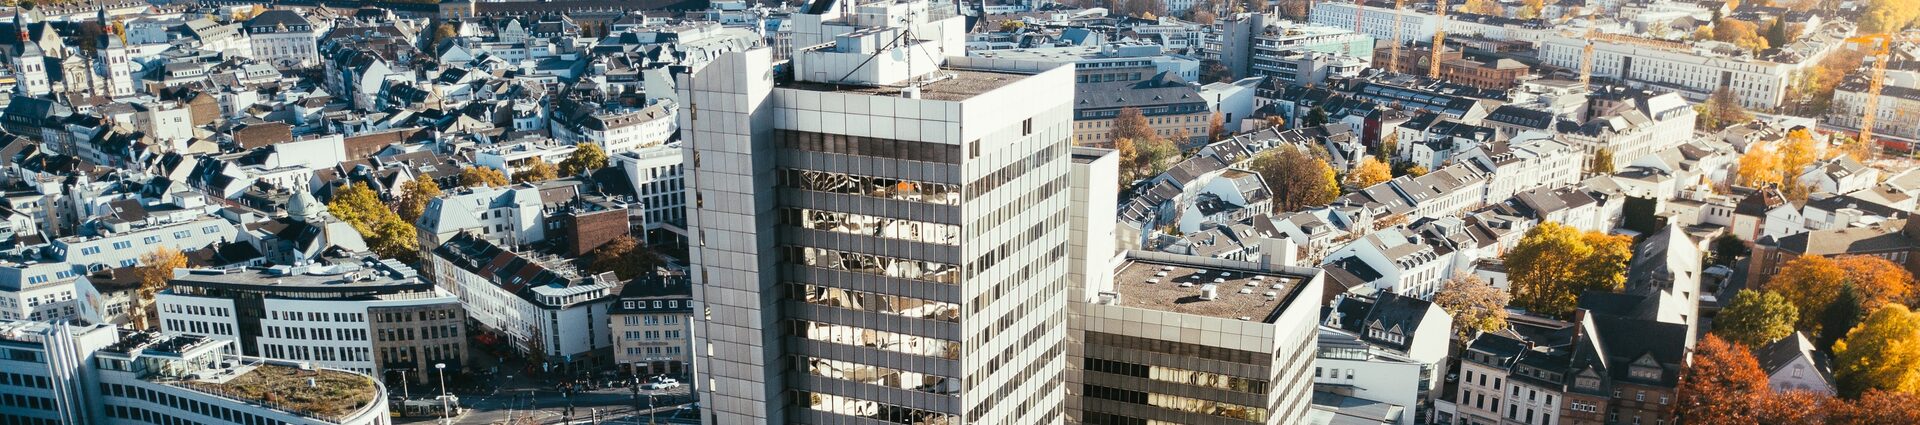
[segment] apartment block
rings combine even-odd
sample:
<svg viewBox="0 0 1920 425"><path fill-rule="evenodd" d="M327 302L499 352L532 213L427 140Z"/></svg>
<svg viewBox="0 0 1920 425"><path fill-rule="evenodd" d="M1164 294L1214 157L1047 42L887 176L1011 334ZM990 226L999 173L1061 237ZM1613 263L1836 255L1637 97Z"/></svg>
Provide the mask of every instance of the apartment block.
<svg viewBox="0 0 1920 425"><path fill-rule="evenodd" d="M668 375L681 376L691 371L693 314L695 310L691 287L685 275L654 274L637 278L623 287L609 314L614 347L613 359L619 367L636 376ZM894 299L874 298L866 301L881 303L895 301Z"/></svg>
<svg viewBox="0 0 1920 425"><path fill-rule="evenodd" d="M611 333L607 329L609 308L621 282L611 272L589 275L574 267L569 259L542 252L515 250L469 232L462 232L432 250L426 261L430 264L431 280L437 286L456 295L465 311L482 329L507 341L517 350L543 360L547 367L571 369L578 367L604 366L610 362Z"/></svg>

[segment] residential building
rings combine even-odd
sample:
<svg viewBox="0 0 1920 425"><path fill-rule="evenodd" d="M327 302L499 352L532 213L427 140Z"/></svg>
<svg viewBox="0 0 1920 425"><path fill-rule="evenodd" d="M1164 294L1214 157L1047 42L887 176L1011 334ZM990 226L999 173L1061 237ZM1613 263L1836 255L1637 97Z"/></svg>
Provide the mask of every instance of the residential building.
<svg viewBox="0 0 1920 425"><path fill-rule="evenodd" d="M367 257L338 259L306 265L239 269L176 269L167 289L154 297L162 331L228 341L233 354L300 361L377 376L399 382L387 374L406 370L413 383L425 383L437 363L459 371L466 363L465 311L455 294L419 278L412 269L396 261Z"/></svg>
<svg viewBox="0 0 1920 425"><path fill-rule="evenodd" d="M1080 401L1067 407L1082 423L1303 424L1312 409L1313 369L1315 364L1319 294L1324 276L1316 269L1214 259L1133 250L1115 273L1115 279L1089 300L1074 300L1069 328L1078 344L1067 345L1072 367L1067 377Z"/></svg>
<svg viewBox="0 0 1920 425"><path fill-rule="evenodd" d="M1806 391L1818 394L1833 395L1837 393L1837 384L1834 378L1832 360L1827 354L1817 348L1804 332L1797 331L1787 337L1755 349L1753 354L1768 377L1769 387L1775 392Z"/></svg>
<svg viewBox="0 0 1920 425"><path fill-rule="evenodd" d="M1589 156L1601 150L1611 152L1615 169L1622 169L1636 160L1688 142L1696 126L1697 113L1686 99L1675 93L1654 94L1645 92L1628 94L1611 102L1612 107L1596 107L1593 118L1580 122L1562 119L1557 125L1556 131L1563 136L1563 141L1580 149Z"/></svg>
<svg viewBox="0 0 1920 425"><path fill-rule="evenodd" d="M437 247L461 233L472 233L481 238L498 241L506 246L518 246L547 240L543 203L539 189L531 185L524 184L508 187L477 187L452 189L444 196L431 200L416 223L423 251Z"/></svg>
<svg viewBox="0 0 1920 425"><path fill-rule="evenodd" d="M1903 85L1897 80L1890 80L1881 90L1876 106L1874 136L1904 139L1898 142L1885 139L1879 140L1882 145L1893 149L1912 150L1916 147L1912 142L1920 139L1920 119L1915 119L1920 110L1920 86L1920 82ZM1865 76L1857 76L1846 81L1834 90L1831 111L1821 119L1821 123L1852 129L1860 128L1865 111L1865 106L1869 83Z"/></svg>
<svg viewBox="0 0 1920 425"><path fill-rule="evenodd" d="M318 41L324 30L316 29L313 23L294 9L269 9L247 20L244 24L246 35L251 45L251 58L281 69L299 69L320 65Z"/></svg>
<svg viewBox="0 0 1920 425"><path fill-rule="evenodd" d="M507 341L515 350L545 359L542 369L577 371L612 365L609 350L612 345L608 314L621 283L611 272L589 275L574 268L571 260L537 252L514 251L472 232L461 232L432 250L427 262L431 264L431 281L442 289L455 293L468 316L487 332Z"/></svg>
<svg viewBox="0 0 1920 425"><path fill-rule="evenodd" d="M1170 73L1164 72L1139 81L1120 81L1076 84L1073 105L1073 135L1077 146L1112 148L1117 140L1113 134L1120 113L1128 109L1136 110L1143 115L1156 137L1172 140L1182 146L1206 142L1211 114L1207 100L1201 96L1198 87Z"/></svg>
<svg viewBox="0 0 1920 425"><path fill-rule="evenodd" d="M169 206L164 209L145 210L133 215L108 216L99 221L100 226L90 234L62 237L51 241L52 255L76 267L89 268L96 266L112 268L137 265L143 256L161 248L183 251L195 249L224 240L235 240L239 236L237 227L224 218L206 215L199 209L179 209Z"/></svg>
<svg viewBox="0 0 1920 425"><path fill-rule="evenodd" d="M9 354L0 360L0 373L15 385L0 387L0 398L9 401L4 421L21 424L81 424L128 425L180 421L207 423L314 425L378 425L390 422L386 386L366 374L321 367L308 363L227 354L231 341L196 336L122 330L111 325L61 321L53 322L10 321L0 324L0 346ZM319 401L310 386L325 390L328 398Z"/></svg>
<svg viewBox="0 0 1920 425"><path fill-rule="evenodd" d="M634 376L670 375L683 377L690 373L694 345L691 333L695 311L691 288L686 276L656 273L639 277L622 288L608 315L613 339L613 358L616 365ZM900 310L924 310L924 306L901 303L899 298L835 290L823 290L805 295L810 298L830 298L849 305L889 305ZM941 313L957 316L957 309ZM793 290L805 290L799 286Z"/></svg>
<svg viewBox="0 0 1920 425"><path fill-rule="evenodd" d="M691 263L695 302L711 313L697 319L694 332L711 343L698 360L701 404L715 423L958 422L1018 424L1061 422L1066 394L1064 387L1068 221L1073 69L1055 64L961 56L965 19L922 1L837 6L822 0L793 15L793 63L776 69L768 48L725 54L680 84L691 113L680 115L687 158ZM794 283L914 299L932 309L968 307L970 312L945 321L879 305L833 306L793 299Z"/></svg>
<svg viewBox="0 0 1920 425"><path fill-rule="evenodd" d="M598 144L602 151L610 155L660 145L672 138L677 129L675 115L679 107L670 101L657 102L640 108L603 108L599 104L562 99L549 125L555 139L567 144L593 143Z"/></svg>
<svg viewBox="0 0 1920 425"><path fill-rule="evenodd" d="M1910 271L1920 270L1920 256L1913 255L1920 250L1920 220L1894 219L1867 226L1810 231L1776 239L1765 238L1755 241L1750 263L1750 276L1770 276L1778 272L1784 263L1804 255L1831 257L1862 255L1879 257L1900 265Z"/></svg>
<svg viewBox="0 0 1920 425"><path fill-rule="evenodd" d="M1322 267L1340 269L1367 286L1365 293L1386 292L1429 300L1451 276L1452 251L1441 250L1425 242L1416 234L1405 227L1392 227L1367 234L1328 255Z"/></svg>
<svg viewBox="0 0 1920 425"><path fill-rule="evenodd" d="M1682 371L1689 361L1690 330L1686 325L1600 313L1582 309L1576 312L1575 329L1564 395L1557 419L1561 425L1643 424L1675 423L1674 409L1679 401L1676 397Z"/></svg>
<svg viewBox="0 0 1920 425"><path fill-rule="evenodd" d="M1323 319L1319 341L1352 339L1339 348L1323 346L1319 351L1314 382L1319 390L1366 398L1409 408L1395 423L1406 425L1422 422L1444 390L1449 346L1453 334L1451 316L1436 305L1420 299L1389 293L1381 293L1373 297L1338 295ZM1319 372L1324 368L1332 371L1324 376ZM1350 388L1347 392L1334 390L1341 387Z"/></svg>

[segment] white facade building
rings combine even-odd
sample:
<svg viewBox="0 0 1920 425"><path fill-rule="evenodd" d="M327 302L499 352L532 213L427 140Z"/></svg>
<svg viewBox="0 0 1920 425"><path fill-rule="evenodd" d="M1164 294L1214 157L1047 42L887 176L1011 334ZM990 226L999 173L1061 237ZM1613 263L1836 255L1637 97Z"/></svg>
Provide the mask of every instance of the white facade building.
<svg viewBox="0 0 1920 425"><path fill-rule="evenodd" d="M1805 58L1796 63L1779 63L1726 53L1733 46L1722 43L1717 48L1710 42L1693 45L1621 36L1604 36L1593 40L1594 54L1591 71L1594 77L1616 79L1652 88L1676 90L1690 100L1703 101L1720 87L1727 87L1746 109L1773 110L1788 101L1787 92L1796 73L1812 66L1820 57ZM1580 69L1587 39L1561 34L1543 36L1539 45L1539 57L1548 65L1570 69Z"/></svg>
<svg viewBox="0 0 1920 425"><path fill-rule="evenodd" d="M517 253L500 247L469 232L457 234L434 250L429 258L434 284L457 294L469 317L489 330L501 333L523 351L538 350L549 366L568 367L608 366L612 360L608 349L612 346L609 313L616 295L613 291L619 283L612 273L582 275L563 259Z"/></svg>
<svg viewBox="0 0 1920 425"><path fill-rule="evenodd" d="M466 354L460 300L451 292L419 279L411 269L392 261L377 261L371 257L358 261L346 260L336 264L240 270L177 269L168 289L155 296L161 328L167 332L231 341L234 354L313 362L327 367L380 376L391 370L421 371L443 362L458 370ZM405 314L430 321L397 321L386 313Z"/></svg>
<svg viewBox="0 0 1920 425"><path fill-rule="evenodd" d="M644 207L646 240L651 243L664 243L668 238L685 240L686 236L686 207L684 157L679 143L649 147L610 155L610 165L619 167L626 175L640 202Z"/></svg>

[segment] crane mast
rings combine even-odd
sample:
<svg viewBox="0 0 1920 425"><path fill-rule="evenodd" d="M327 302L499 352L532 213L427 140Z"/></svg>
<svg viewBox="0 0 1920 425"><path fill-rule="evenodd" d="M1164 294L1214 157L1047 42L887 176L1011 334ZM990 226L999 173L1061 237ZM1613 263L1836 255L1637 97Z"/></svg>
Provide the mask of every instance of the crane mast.
<svg viewBox="0 0 1920 425"><path fill-rule="evenodd" d="M1398 65L1399 61L1400 46L1403 42L1401 34L1402 10L1404 6L1404 0L1396 0L1394 13L1392 23L1392 33L1389 62L1388 70L1392 72L1402 72Z"/></svg>
<svg viewBox="0 0 1920 425"><path fill-rule="evenodd" d="M1579 78L1582 86L1587 89L1591 90L1591 74L1594 61L1594 53L1595 49L1594 40L1594 35L1596 31L1593 12L1589 11L1587 18L1589 28L1587 30L1585 34L1585 44L1582 49L1582 58Z"/></svg>
<svg viewBox="0 0 1920 425"><path fill-rule="evenodd" d="M1447 0L1438 0L1436 10L1436 30L1432 42L1429 64L1428 76L1433 79L1438 80L1441 74L1441 57L1445 35L1445 27L1447 8Z"/></svg>

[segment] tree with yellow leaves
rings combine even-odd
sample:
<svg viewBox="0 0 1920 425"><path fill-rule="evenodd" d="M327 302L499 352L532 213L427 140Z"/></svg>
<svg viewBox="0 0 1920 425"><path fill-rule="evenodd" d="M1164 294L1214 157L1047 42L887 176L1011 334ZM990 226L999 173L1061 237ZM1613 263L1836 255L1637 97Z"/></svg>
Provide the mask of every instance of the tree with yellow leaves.
<svg viewBox="0 0 1920 425"><path fill-rule="evenodd" d="M180 251L165 247L159 247L141 257L139 265L135 270L140 281L136 290L133 308L128 313L133 328L144 330L153 328L158 322L158 311L154 307L156 294L165 289L172 278L175 269L188 267L186 256Z"/></svg>
<svg viewBox="0 0 1920 425"><path fill-rule="evenodd" d="M1249 168L1260 174L1274 196L1276 212L1295 211L1310 206L1324 205L1336 199L1340 193L1337 175L1325 160L1316 158L1305 149L1295 146L1284 146L1263 152L1254 158Z"/></svg>
<svg viewBox="0 0 1920 425"><path fill-rule="evenodd" d="M1842 397L1856 397L1870 390L1910 393L1920 392L1920 318L1903 305L1893 304L1876 310L1849 332L1846 337L1834 345L1834 375Z"/></svg>
<svg viewBox="0 0 1920 425"><path fill-rule="evenodd" d="M1346 176L1347 184L1353 188L1365 188L1392 179L1391 167L1386 163L1379 160L1372 156L1367 156Z"/></svg>
<svg viewBox="0 0 1920 425"><path fill-rule="evenodd" d="M462 186L467 187L505 187L511 184L507 178L499 171L491 168L477 166L464 168L459 175L459 179Z"/></svg>
<svg viewBox="0 0 1920 425"><path fill-rule="evenodd" d="M1781 159L1779 152L1769 146L1750 146L1748 151L1739 157L1735 169L1735 176L1736 184L1749 187L1758 187L1770 185L1779 185L1783 183L1783 178L1780 172Z"/></svg>
<svg viewBox="0 0 1920 425"><path fill-rule="evenodd" d="M1521 8L1516 11L1516 18L1521 19L1535 19L1540 17L1540 14L1544 8L1544 0L1523 0Z"/></svg>
<svg viewBox="0 0 1920 425"><path fill-rule="evenodd" d="M1509 274L1515 305L1538 314L1564 318L1574 311L1578 295L1589 290L1618 291L1624 286L1628 260L1631 255L1631 240L1624 236L1581 230L1555 222L1544 222L1529 231L1507 255L1504 262Z"/></svg>
<svg viewBox="0 0 1920 425"><path fill-rule="evenodd" d="M1497 2L1493 0L1468 0L1461 7L1463 12L1474 14L1496 16L1504 16L1504 8Z"/></svg>

